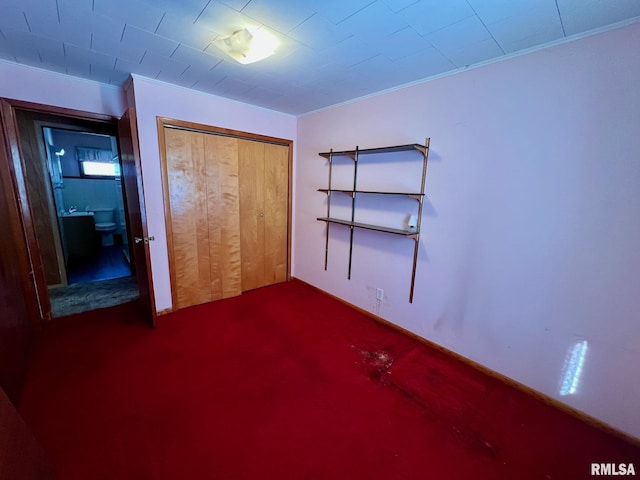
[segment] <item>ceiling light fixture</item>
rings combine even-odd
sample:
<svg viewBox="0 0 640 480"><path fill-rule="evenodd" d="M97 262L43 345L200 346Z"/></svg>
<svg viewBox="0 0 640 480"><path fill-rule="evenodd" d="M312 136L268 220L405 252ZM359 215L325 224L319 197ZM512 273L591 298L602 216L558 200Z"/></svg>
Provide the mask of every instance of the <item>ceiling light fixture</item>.
<svg viewBox="0 0 640 480"><path fill-rule="evenodd" d="M242 64L250 64L264 59L274 54L275 50L278 45L278 41L275 36L262 27L255 28L251 27L246 27L242 29L235 31L232 35L218 38L213 42L215 46L237 61Z"/></svg>

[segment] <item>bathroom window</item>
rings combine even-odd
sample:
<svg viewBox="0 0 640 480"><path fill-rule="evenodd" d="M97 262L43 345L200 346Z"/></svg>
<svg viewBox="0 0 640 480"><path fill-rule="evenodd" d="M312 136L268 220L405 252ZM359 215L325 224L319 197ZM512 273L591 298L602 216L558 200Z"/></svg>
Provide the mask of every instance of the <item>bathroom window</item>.
<svg viewBox="0 0 640 480"><path fill-rule="evenodd" d="M113 154L110 150L97 149L93 148L77 147L77 156L79 161L81 176L86 177L116 178L120 176L120 166L118 161L118 157Z"/></svg>
<svg viewBox="0 0 640 480"><path fill-rule="evenodd" d="M81 171L83 176L115 177L120 176L119 168L119 164L115 163L106 163L87 161L81 161L80 163Z"/></svg>

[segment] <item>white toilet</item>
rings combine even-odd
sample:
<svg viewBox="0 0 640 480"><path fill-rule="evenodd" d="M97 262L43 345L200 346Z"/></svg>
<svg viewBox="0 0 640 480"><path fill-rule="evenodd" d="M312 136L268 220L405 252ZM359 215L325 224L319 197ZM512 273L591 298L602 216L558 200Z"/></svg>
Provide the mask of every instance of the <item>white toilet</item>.
<svg viewBox="0 0 640 480"><path fill-rule="evenodd" d="M95 230L101 234L101 242L102 246L114 246L114 239L113 234L116 230L116 225L114 217L115 210L112 208L96 208L94 210Z"/></svg>

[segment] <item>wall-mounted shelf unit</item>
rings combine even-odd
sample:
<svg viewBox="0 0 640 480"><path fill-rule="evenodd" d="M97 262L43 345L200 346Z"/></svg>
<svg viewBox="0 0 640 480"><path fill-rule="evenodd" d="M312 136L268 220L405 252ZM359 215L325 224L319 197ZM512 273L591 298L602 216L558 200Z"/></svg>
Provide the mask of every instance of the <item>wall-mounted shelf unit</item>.
<svg viewBox="0 0 640 480"><path fill-rule="evenodd" d="M318 155L328 160L329 170L328 188L317 189L327 195L327 215L316 219L326 223L325 250L325 261L324 267L327 271L329 244L329 231L331 225L342 225L350 228L348 278L351 279L351 273L354 229L362 229L403 236L414 240L414 251L409 300L413 301L415 278L419 248L419 241L426 177L430 138L427 138L424 145L418 144L411 144L377 148L348 150L323 152ZM419 191L398 191L358 189L358 162L373 154L391 154L412 151L417 152L422 163L422 173ZM398 196L415 199L418 203L417 215L415 217L415 226L409 226L405 229L359 222L355 221L356 211L356 199L363 195L375 195ZM347 157L354 161L353 176L353 189L332 189L333 173L333 162L336 157ZM333 193L345 194L351 197L350 219L332 218L331 213L331 198ZM394 155L386 155L385 160L393 162Z"/></svg>

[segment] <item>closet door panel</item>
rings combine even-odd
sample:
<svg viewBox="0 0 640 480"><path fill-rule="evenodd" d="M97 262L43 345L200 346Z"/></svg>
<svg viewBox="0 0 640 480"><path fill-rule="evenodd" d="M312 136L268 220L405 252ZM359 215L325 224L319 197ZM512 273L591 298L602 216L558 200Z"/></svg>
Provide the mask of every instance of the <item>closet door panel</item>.
<svg viewBox="0 0 640 480"><path fill-rule="evenodd" d="M265 144L261 142L239 139L238 144L239 177L240 221L240 230L242 261L242 290L245 291L265 286L264 270L265 217L264 206L264 156Z"/></svg>
<svg viewBox="0 0 640 480"><path fill-rule="evenodd" d="M238 142L237 138L208 134L204 134L204 147L206 168L208 228L211 284L211 299L216 300L239 295L242 291L241 282L240 221L238 194Z"/></svg>
<svg viewBox="0 0 640 480"><path fill-rule="evenodd" d="M287 146L271 144L265 144L264 167L264 209L265 213L264 234L264 267L266 284L280 283L287 279L287 262L288 254L287 250L288 214L288 177L289 154Z"/></svg>
<svg viewBox="0 0 640 480"><path fill-rule="evenodd" d="M207 185L206 166L204 160L204 134L182 130L167 128L165 134L168 180L170 201L173 254L173 276L177 308L204 303L211 300L210 254L208 237L209 229L207 214Z"/></svg>

